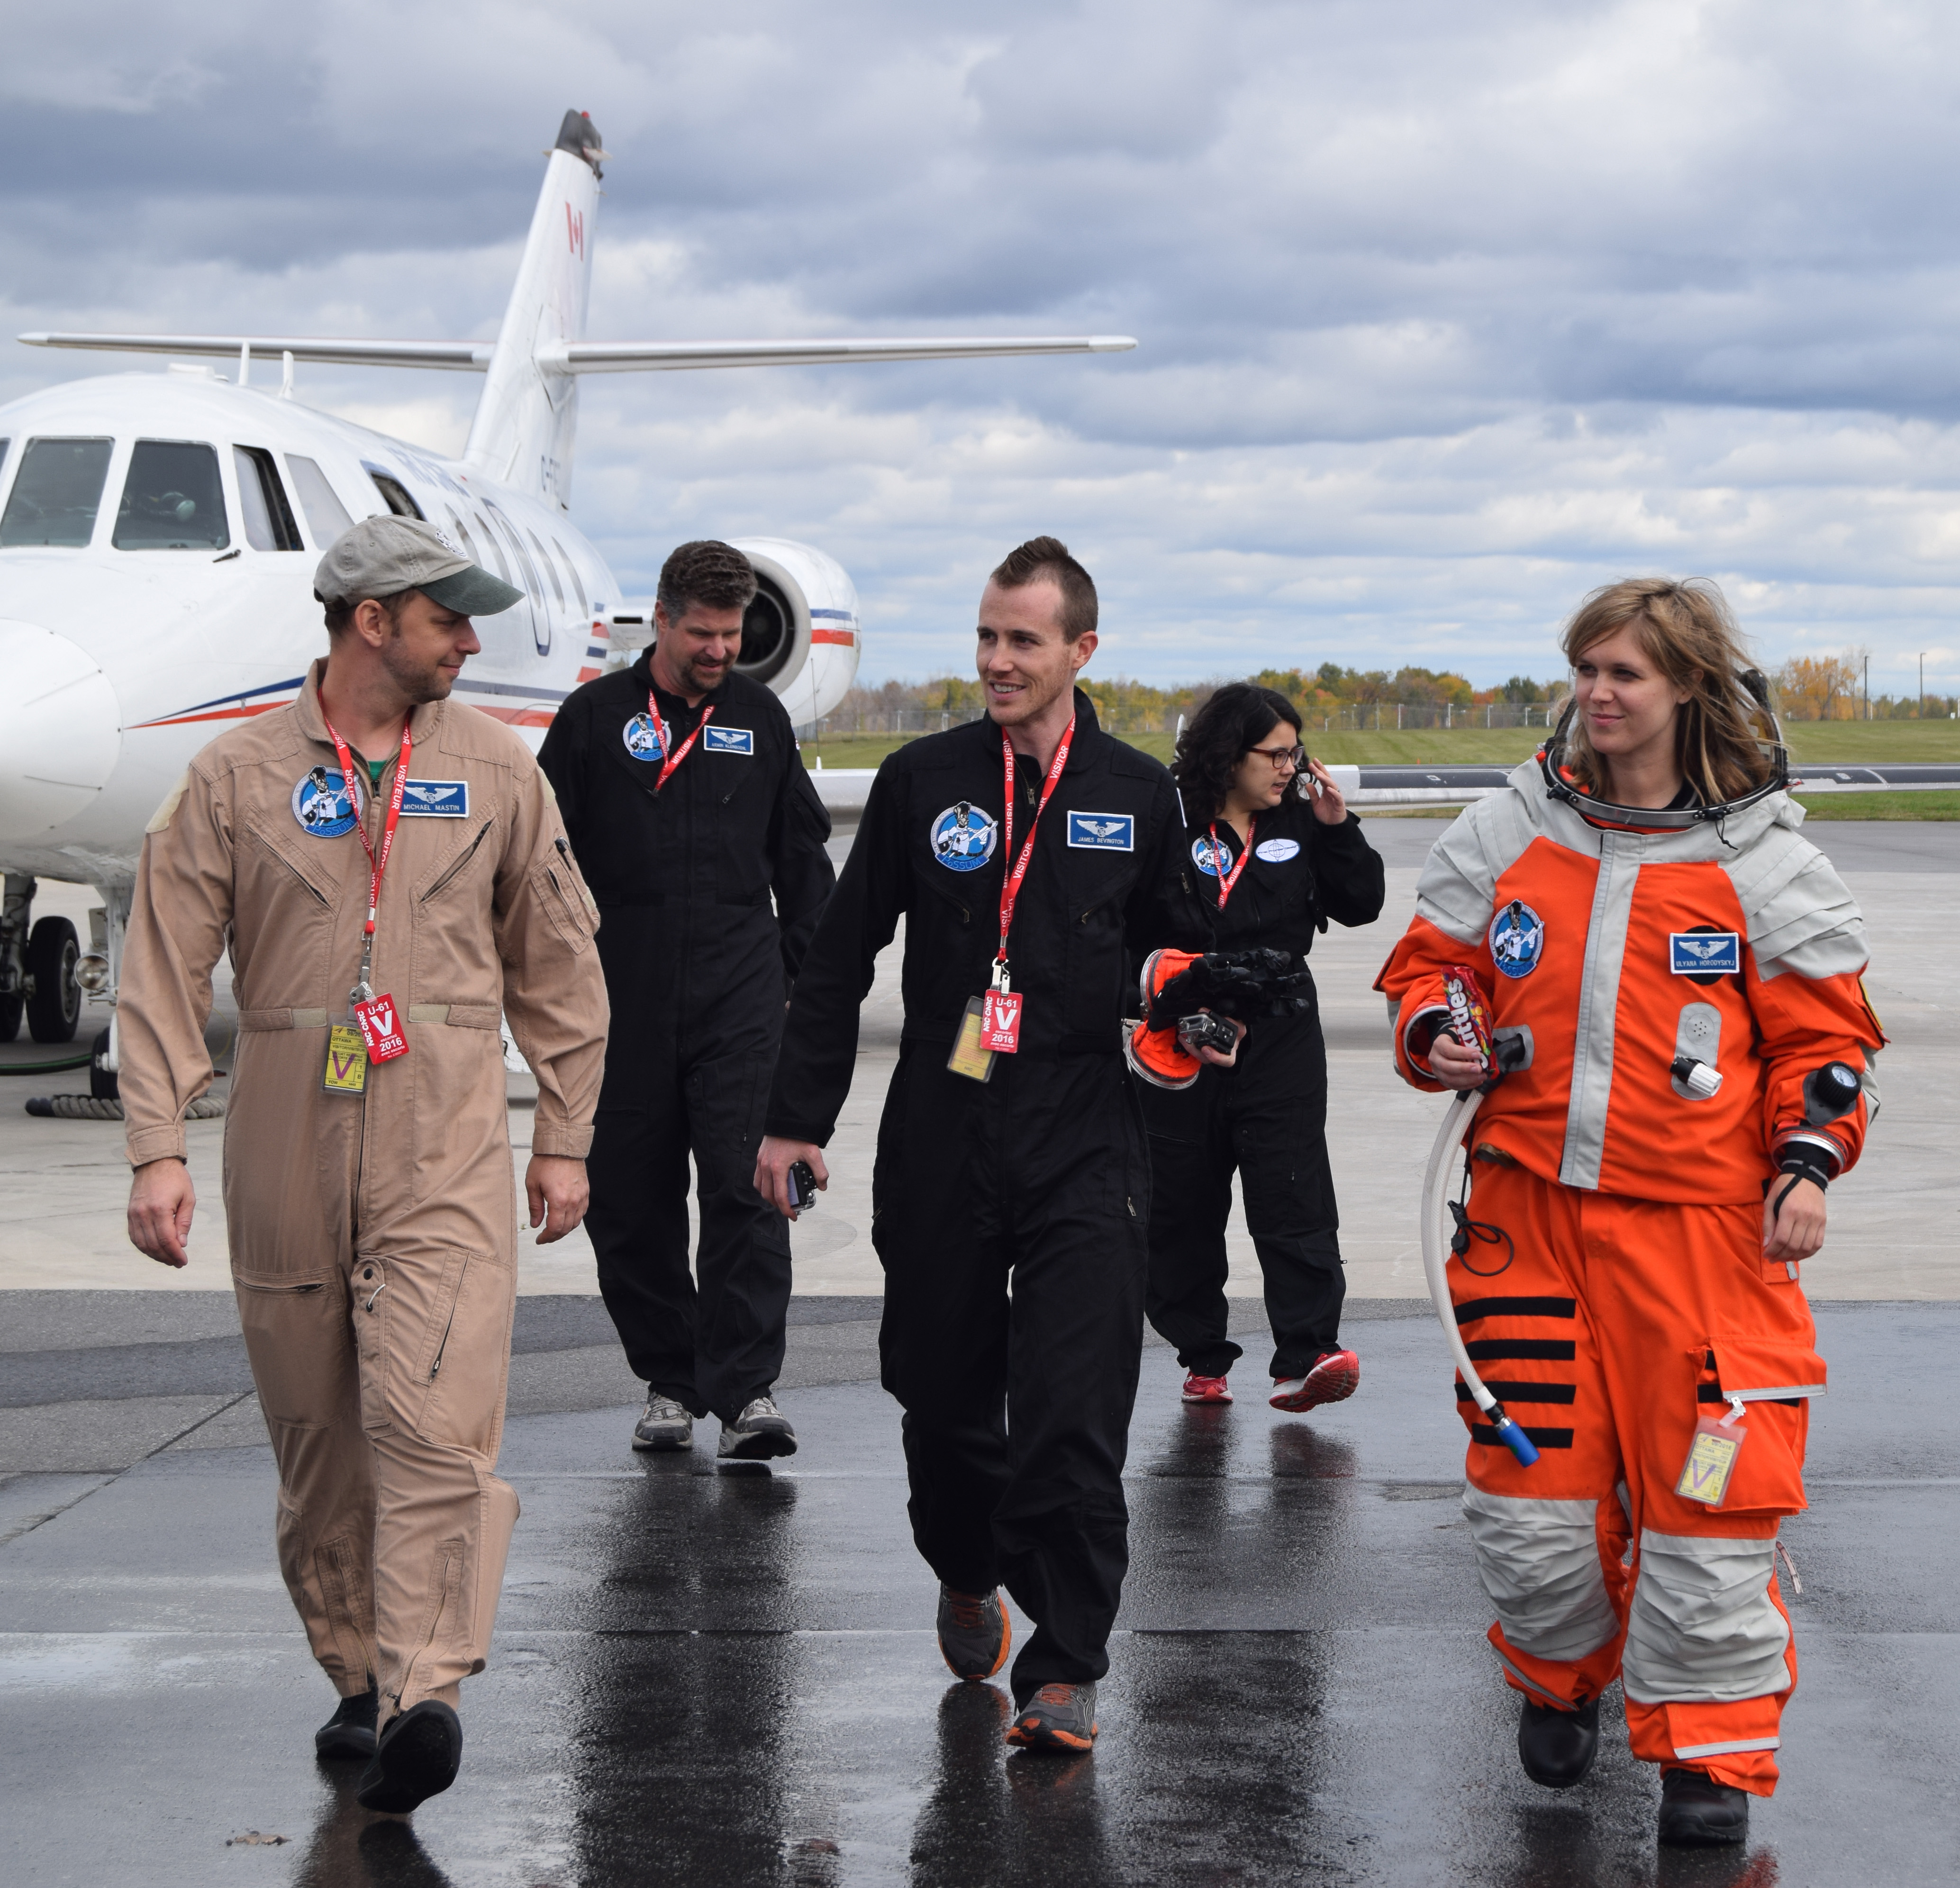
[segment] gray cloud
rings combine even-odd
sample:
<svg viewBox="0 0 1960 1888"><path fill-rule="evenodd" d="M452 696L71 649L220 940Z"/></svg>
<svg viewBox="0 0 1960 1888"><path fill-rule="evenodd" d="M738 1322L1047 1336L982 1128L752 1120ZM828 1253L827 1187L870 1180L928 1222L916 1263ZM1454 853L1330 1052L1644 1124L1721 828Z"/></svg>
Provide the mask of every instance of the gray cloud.
<svg viewBox="0 0 1960 1888"><path fill-rule="evenodd" d="M1960 227L1946 183L1960 140L1960 18L1926 0L1844 8L1800 0L1269 5L1154 0L970 8L848 0L815 11L781 5L327 4L298 15L252 0L142 8L108 5L13 23L0 89L0 320L27 326L202 328L483 335L493 333L549 140L568 103L590 110L614 153L601 219L592 330L597 336L1123 329L1146 344L1123 358L610 379L585 387L576 510L628 581L643 586L676 532L777 530L842 556L864 590L872 673L958 664L978 576L1016 535L1054 527L1090 552L1111 600L1112 663L1162 677L1265 660L1446 661L1482 679L1551 663L1550 631L1584 588L1633 568L1710 572L1729 583L1770 652L1863 639L1890 665L1946 643L1960 572ZM473 380L316 371L304 396L453 448L466 429ZM88 368L16 349L0 358L0 397Z"/></svg>

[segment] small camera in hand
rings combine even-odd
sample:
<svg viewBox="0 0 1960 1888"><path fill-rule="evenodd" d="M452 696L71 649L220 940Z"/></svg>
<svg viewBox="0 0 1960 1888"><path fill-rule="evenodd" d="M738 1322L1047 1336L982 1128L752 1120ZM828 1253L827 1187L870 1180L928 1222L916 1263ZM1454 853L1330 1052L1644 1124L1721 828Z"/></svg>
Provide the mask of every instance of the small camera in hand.
<svg viewBox="0 0 1960 1888"><path fill-rule="evenodd" d="M1205 1011L1180 1018L1176 1026L1179 1041L1194 1054L1210 1047L1229 1057L1234 1051L1239 1036L1231 1021Z"/></svg>
<svg viewBox="0 0 1960 1888"><path fill-rule="evenodd" d="M817 1189L813 1171L807 1162L799 1160L791 1163L788 1171L788 1188L792 1205L799 1211L810 1208L815 1203Z"/></svg>

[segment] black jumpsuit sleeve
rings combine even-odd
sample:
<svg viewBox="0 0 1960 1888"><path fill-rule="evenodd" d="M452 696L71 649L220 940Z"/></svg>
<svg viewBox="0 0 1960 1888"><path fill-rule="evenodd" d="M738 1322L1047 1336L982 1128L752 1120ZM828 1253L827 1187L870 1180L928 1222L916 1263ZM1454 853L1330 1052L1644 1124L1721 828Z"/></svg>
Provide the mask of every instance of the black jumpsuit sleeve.
<svg viewBox="0 0 1960 1888"><path fill-rule="evenodd" d="M1346 928L1373 923L1379 916L1386 896L1384 861L1364 837L1360 820L1351 811L1341 825L1331 826L1315 823L1315 844L1312 862L1319 904L1325 915Z"/></svg>
<svg viewBox="0 0 1960 1888"><path fill-rule="evenodd" d="M846 865L822 910L799 968L777 1064L764 1131L789 1139L826 1145L850 1087L856 1062L860 1007L874 979L877 954L890 942L905 905L908 878L902 819L904 792L890 759L886 760L874 782Z"/></svg>
<svg viewBox="0 0 1960 1888"><path fill-rule="evenodd" d="M837 879L825 845L831 833L831 820L792 741L771 826L771 883L780 930L784 973L793 985L797 979L819 919Z"/></svg>
<svg viewBox="0 0 1960 1888"><path fill-rule="evenodd" d="M1179 884L1184 825L1175 788L1166 774L1160 782L1151 807L1144 861L1125 906L1124 919L1126 958L1135 969L1153 950L1175 944L1178 926L1175 898Z"/></svg>
<svg viewBox="0 0 1960 1888"><path fill-rule="evenodd" d="M585 704L574 698L563 704L549 727L539 753L539 764L555 795L568 839L575 855L582 849L584 834L582 815L584 801L584 785L587 744Z"/></svg>

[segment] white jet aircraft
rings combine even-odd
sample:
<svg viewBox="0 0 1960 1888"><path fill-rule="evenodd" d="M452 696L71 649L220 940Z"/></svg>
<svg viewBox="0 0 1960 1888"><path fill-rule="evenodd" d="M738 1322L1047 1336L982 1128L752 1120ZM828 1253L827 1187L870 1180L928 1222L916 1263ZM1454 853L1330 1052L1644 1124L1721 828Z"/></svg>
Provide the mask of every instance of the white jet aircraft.
<svg viewBox="0 0 1960 1888"><path fill-rule="evenodd" d="M568 111L552 153L510 302L496 342L31 333L28 345L235 359L236 382L202 365L76 380L0 407L0 1042L15 1038L24 1011L36 1041L68 1042L77 1032L83 994L112 1005L143 827L195 751L231 721L290 702L324 638L310 578L319 553L357 517L389 511L429 519L526 594L514 609L477 625L484 647L456 686L460 697L539 743L560 702L650 626L567 514L580 376L627 371L1112 352L1134 346L1127 336L611 343L584 339L603 148L588 117ZM851 686L861 652L856 592L845 571L819 549L781 538L738 540L761 584L745 621L740 667L776 691L798 724L826 715ZM463 457L453 460L307 408L293 398L296 361L480 370L487 377ZM94 886L104 903L87 957L68 919L30 916L37 874ZM97 1092L113 1093L113 1010L95 1053ZM250 385L254 355L283 361L277 393Z"/></svg>

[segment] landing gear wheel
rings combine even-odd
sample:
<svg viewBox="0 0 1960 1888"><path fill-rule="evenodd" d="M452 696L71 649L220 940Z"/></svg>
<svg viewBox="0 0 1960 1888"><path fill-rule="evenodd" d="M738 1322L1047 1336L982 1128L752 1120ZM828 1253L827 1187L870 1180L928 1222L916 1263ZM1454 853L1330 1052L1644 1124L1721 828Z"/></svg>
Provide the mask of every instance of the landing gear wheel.
<svg viewBox="0 0 1960 1888"><path fill-rule="evenodd" d="M76 1036L83 997L75 975L81 951L74 924L65 918L47 916L35 922L30 934L26 954L26 969L35 986L25 1004L32 1040L42 1043L68 1043Z"/></svg>
<svg viewBox="0 0 1960 1888"><path fill-rule="evenodd" d="M105 1028L94 1039L90 1070L91 1095L97 1100L119 1100L119 1077L105 1066L110 1043L110 1031Z"/></svg>

